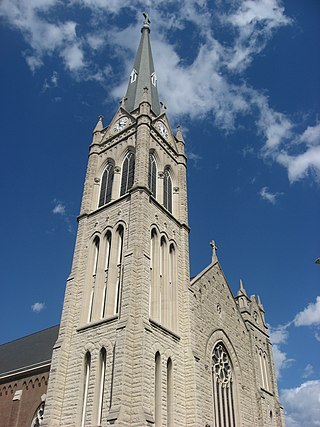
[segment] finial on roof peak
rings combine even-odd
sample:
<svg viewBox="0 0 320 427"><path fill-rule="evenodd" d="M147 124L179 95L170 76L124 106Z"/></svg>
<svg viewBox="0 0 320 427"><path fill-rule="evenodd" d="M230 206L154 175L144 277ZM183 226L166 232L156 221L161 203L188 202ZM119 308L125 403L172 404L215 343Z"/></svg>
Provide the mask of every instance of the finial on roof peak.
<svg viewBox="0 0 320 427"><path fill-rule="evenodd" d="M102 130L103 128L103 124L102 119L103 121L103 116L101 115L99 115L98 121L95 127L93 132L98 132Z"/></svg>
<svg viewBox="0 0 320 427"><path fill-rule="evenodd" d="M147 28L150 32L150 22L151 22L149 18L149 16L147 12L143 12L143 15L145 19L141 31L145 28Z"/></svg>
<svg viewBox="0 0 320 427"><path fill-rule="evenodd" d="M161 113L165 112L165 111L167 108L164 102L160 101L161 111Z"/></svg>
<svg viewBox="0 0 320 427"><path fill-rule="evenodd" d="M242 279L240 279L240 287L238 292L238 296L243 295L247 296L246 291L243 285Z"/></svg>
<svg viewBox="0 0 320 427"><path fill-rule="evenodd" d="M212 248L212 263L213 263L217 261L217 257L216 252L218 248L217 247L214 240L213 239L210 243L210 244Z"/></svg>
<svg viewBox="0 0 320 427"><path fill-rule="evenodd" d="M177 125L176 139L180 142L184 143L184 139L182 133L180 124Z"/></svg>

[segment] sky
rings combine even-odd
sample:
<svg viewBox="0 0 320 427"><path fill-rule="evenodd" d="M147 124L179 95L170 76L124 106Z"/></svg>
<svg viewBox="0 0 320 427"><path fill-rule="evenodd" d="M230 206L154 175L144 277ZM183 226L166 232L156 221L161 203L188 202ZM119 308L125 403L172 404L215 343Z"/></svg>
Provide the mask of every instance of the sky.
<svg viewBox="0 0 320 427"><path fill-rule="evenodd" d="M320 266L314 263L320 255L320 122L319 111L320 89L320 3L316 0L223 0L147 1L143 0L3 0L0 4L0 97L2 156L0 187L2 195L0 264L2 325L0 344L59 323L66 280L70 271L89 146L99 114L103 114L105 126L112 119L124 94L139 40L143 11L148 11L151 21L151 38L160 98L165 102L172 129L181 124L188 156L188 184L190 236L191 274L195 275L211 262L210 240L214 239L218 248L218 258L233 292L237 293L240 277L248 294L259 295L264 306L273 345L281 400L285 408L288 427L319 427L320 413Z"/></svg>

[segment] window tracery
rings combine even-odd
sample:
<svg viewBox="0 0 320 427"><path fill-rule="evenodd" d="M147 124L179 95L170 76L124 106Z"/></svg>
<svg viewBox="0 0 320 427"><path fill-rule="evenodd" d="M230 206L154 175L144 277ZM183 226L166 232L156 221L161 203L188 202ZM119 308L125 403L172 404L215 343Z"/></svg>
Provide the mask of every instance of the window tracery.
<svg viewBox="0 0 320 427"><path fill-rule="evenodd" d="M31 425L31 427L40 427L42 424L44 412L45 404L45 402L42 402L37 409L34 415Z"/></svg>
<svg viewBox="0 0 320 427"><path fill-rule="evenodd" d="M236 427L236 421L234 405L234 398L233 375L231 362L228 354L222 343L218 343L213 351L212 360L212 369L213 385L215 425L217 427Z"/></svg>

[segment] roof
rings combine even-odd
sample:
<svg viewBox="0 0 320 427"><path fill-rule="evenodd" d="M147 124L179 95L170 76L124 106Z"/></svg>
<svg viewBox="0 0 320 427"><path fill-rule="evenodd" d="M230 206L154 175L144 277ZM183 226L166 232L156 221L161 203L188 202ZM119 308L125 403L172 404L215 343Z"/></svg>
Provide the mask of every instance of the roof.
<svg viewBox="0 0 320 427"><path fill-rule="evenodd" d="M151 109L156 115L160 115L160 106L157 85L157 81L154 67L149 34L150 32L149 19L145 13L145 21L141 31L142 33L133 68L129 81L125 99L125 108L130 112L138 108L143 96L145 87L148 87L147 98L150 103Z"/></svg>
<svg viewBox="0 0 320 427"><path fill-rule="evenodd" d="M45 362L50 363L52 356L52 350L58 336L59 329L59 325L57 325L7 343L0 345L0 378L10 373L15 373L21 370L30 369L43 365Z"/></svg>

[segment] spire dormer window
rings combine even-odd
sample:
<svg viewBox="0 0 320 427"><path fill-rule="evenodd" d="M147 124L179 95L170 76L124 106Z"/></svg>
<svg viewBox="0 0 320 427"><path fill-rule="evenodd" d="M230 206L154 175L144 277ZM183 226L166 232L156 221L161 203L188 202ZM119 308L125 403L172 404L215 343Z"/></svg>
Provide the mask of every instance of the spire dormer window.
<svg viewBox="0 0 320 427"><path fill-rule="evenodd" d="M154 84L152 85L156 87L157 85L157 77L155 72L154 71L151 75L151 83Z"/></svg>
<svg viewBox="0 0 320 427"><path fill-rule="evenodd" d="M130 75L130 83L132 83L136 81L137 79L138 74L136 70L134 69L133 69Z"/></svg>

